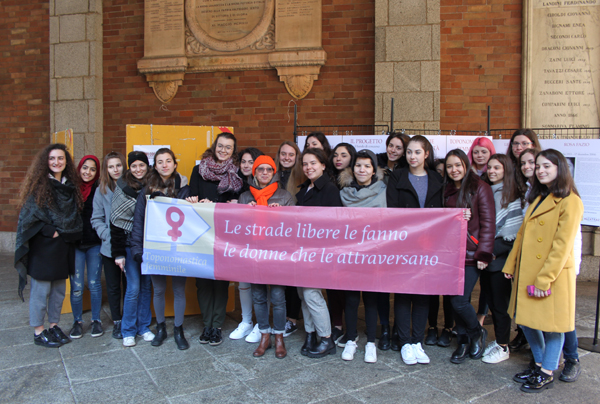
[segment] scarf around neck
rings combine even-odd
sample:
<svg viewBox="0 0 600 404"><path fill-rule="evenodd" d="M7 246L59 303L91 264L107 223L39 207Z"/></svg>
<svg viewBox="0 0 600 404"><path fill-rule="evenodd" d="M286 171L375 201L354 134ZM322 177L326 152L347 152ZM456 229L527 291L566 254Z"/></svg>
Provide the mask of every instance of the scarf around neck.
<svg viewBox="0 0 600 404"><path fill-rule="evenodd" d="M218 181L217 191L220 195L230 191L237 192L242 188L243 182L237 174L238 169L231 158L222 163L216 161L211 157L206 157L200 161L199 168L199 173L204 180L211 181Z"/></svg>
<svg viewBox="0 0 600 404"><path fill-rule="evenodd" d="M96 173L93 179L89 182L85 182L81 178L80 188L83 200L85 202L89 196L91 192L93 186L99 178L100 170L100 165L99 161L97 157L92 155L85 155L80 161L78 165L77 172L79 176L80 174L81 168L86 161L91 160L95 162L96 166Z"/></svg>
<svg viewBox="0 0 600 404"><path fill-rule="evenodd" d="M523 215L521 207L521 202L519 198L509 203L506 208L502 208L501 204L503 183L492 185L491 186L493 192L496 211L496 233L495 238L501 237L507 241L511 241L515 240L518 231L523 221Z"/></svg>
<svg viewBox="0 0 600 404"><path fill-rule="evenodd" d="M356 187L352 186L344 187L340 192L340 196L343 206L352 207L387 207L386 192L386 184L382 181L377 181L365 187Z"/></svg>
<svg viewBox="0 0 600 404"><path fill-rule="evenodd" d="M278 182L274 182L269 185L261 189L255 188L254 186L250 186L250 191L255 199L257 204L257 205L268 206L268 201L278 189Z"/></svg>

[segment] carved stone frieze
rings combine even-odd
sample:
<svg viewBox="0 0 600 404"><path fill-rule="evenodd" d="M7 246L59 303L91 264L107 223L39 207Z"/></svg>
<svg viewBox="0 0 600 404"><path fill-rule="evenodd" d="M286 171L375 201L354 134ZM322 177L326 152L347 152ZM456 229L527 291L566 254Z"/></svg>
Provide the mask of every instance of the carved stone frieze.
<svg viewBox="0 0 600 404"><path fill-rule="evenodd" d="M185 73L175 73L171 74L147 74L147 81L149 82L149 86L153 89L155 96L164 104L169 103L175 96L179 86L183 85L183 80Z"/></svg>

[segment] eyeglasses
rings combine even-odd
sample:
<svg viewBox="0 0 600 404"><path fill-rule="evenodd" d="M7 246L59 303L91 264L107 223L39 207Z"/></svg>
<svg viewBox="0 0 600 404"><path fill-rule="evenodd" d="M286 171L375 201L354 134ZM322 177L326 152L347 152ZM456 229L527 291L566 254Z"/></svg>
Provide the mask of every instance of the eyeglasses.
<svg viewBox="0 0 600 404"><path fill-rule="evenodd" d="M521 142L523 143L516 142L512 142L511 144L513 148L516 148L521 147L526 148L534 143L530 142Z"/></svg>
<svg viewBox="0 0 600 404"><path fill-rule="evenodd" d="M273 168L271 167L259 167L254 170L260 173L264 173L263 172L269 173L273 172Z"/></svg>
<svg viewBox="0 0 600 404"><path fill-rule="evenodd" d="M230 151L234 148L233 147L229 145L225 146L221 144L217 144L216 148L219 149L224 149L228 151Z"/></svg>

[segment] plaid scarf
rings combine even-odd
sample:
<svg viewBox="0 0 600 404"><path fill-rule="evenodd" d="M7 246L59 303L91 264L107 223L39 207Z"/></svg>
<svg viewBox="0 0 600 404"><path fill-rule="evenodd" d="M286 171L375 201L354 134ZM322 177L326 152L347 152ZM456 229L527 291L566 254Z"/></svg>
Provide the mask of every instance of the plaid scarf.
<svg viewBox="0 0 600 404"><path fill-rule="evenodd" d="M217 189L218 193L222 194L230 191L237 192L242 188L243 182L237 174L238 168L233 162L231 158L222 163L216 162L212 157L208 157L201 160L199 166L199 173L204 180L209 181L218 181L219 183Z"/></svg>

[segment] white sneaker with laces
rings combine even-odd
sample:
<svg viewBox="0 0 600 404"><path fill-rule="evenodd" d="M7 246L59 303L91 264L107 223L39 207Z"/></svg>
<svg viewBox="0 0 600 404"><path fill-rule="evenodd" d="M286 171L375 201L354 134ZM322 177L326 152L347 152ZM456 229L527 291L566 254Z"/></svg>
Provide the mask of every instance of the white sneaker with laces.
<svg viewBox="0 0 600 404"><path fill-rule="evenodd" d="M149 342L153 341L153 340L155 336L151 331L148 331L141 335L143 337L144 341Z"/></svg>
<svg viewBox="0 0 600 404"><path fill-rule="evenodd" d="M367 363L376 363L377 361L377 357L376 346L374 342L368 342L365 347L365 352L364 361Z"/></svg>
<svg viewBox="0 0 600 404"><path fill-rule="evenodd" d="M235 330L229 334L229 338L233 340L238 340L243 338L247 336L252 332L253 328L253 323L251 322L247 323L243 322L241 322Z"/></svg>
<svg viewBox="0 0 600 404"><path fill-rule="evenodd" d="M353 360L357 347L356 343L352 341L348 341L346 344L341 356L343 360L349 361Z"/></svg>
<svg viewBox="0 0 600 404"><path fill-rule="evenodd" d="M407 343L402 347L401 352L401 356L404 363L408 365L412 365L417 364L417 360L413 349L413 345Z"/></svg>
<svg viewBox="0 0 600 404"><path fill-rule="evenodd" d="M136 345L135 337L124 337L123 340L123 346L126 347L131 347Z"/></svg>
<svg viewBox="0 0 600 404"><path fill-rule="evenodd" d="M260 342L261 338L261 332L260 332L258 324L256 324L250 333L246 336L245 341L249 343L256 343Z"/></svg>
<svg viewBox="0 0 600 404"><path fill-rule="evenodd" d="M509 350L508 346L503 347L497 344L496 344L493 349L486 353L482 358L482 362L492 364L498 363L509 359Z"/></svg>
<svg viewBox="0 0 600 404"><path fill-rule="evenodd" d="M424 351L421 345L421 343L417 343L412 345L413 349L413 352L416 358L416 361L420 364L428 364L430 363L430 359Z"/></svg>
<svg viewBox="0 0 600 404"><path fill-rule="evenodd" d="M487 346L486 347L484 351L483 356L485 356L489 354L492 350L496 350L494 349L499 346L496 341L493 341L492 343Z"/></svg>

